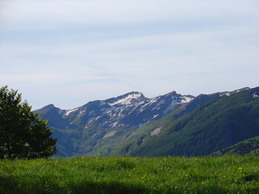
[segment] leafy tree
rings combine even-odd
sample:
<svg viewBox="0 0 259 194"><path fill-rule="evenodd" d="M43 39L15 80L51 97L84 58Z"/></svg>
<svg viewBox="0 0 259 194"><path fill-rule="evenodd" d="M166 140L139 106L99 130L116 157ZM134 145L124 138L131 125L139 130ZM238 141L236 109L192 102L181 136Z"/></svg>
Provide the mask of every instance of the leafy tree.
<svg viewBox="0 0 259 194"><path fill-rule="evenodd" d="M43 119L38 118L38 115L33 113L31 110L31 108L26 101L22 102L21 94L18 93L17 90L9 90L7 86L0 88L0 159L21 159L46 158L52 156L56 151L56 139L51 138L52 133L52 129L47 127L47 121Z"/></svg>

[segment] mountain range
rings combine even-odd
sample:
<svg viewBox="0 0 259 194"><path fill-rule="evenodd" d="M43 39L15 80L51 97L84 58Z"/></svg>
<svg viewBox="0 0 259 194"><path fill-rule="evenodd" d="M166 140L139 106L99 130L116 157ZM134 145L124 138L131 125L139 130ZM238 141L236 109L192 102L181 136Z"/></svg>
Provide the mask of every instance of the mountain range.
<svg viewBox="0 0 259 194"><path fill-rule="evenodd" d="M48 126L53 128L53 137L57 138L57 157L68 157L82 155L89 155L100 154L104 156L113 155L146 156L165 156L169 155L182 156L198 156L209 155L250 138L259 137L259 88L243 88L229 92L220 92L212 94L202 94L196 97L189 95L184 95L178 94L174 91L167 94L152 98L148 98L139 92L132 92L116 97L105 100L98 100L90 102L80 107L68 110L61 109L53 105L49 105L33 112L38 112L40 117L50 120Z"/></svg>

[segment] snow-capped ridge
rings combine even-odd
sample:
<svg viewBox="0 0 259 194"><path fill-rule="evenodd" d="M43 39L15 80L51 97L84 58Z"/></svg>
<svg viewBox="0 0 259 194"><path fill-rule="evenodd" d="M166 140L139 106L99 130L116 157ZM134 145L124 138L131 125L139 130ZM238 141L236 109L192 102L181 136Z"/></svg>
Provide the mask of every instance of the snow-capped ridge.
<svg viewBox="0 0 259 194"><path fill-rule="evenodd" d="M64 116L67 116L72 113L78 110L79 108L80 107L77 108L66 110Z"/></svg>
<svg viewBox="0 0 259 194"><path fill-rule="evenodd" d="M231 91L221 92L220 96L231 96L233 94L237 94L237 93L249 90L251 89L248 87L243 87L245 88L241 88L236 90Z"/></svg>
<svg viewBox="0 0 259 194"><path fill-rule="evenodd" d="M145 99L144 95L140 92L132 92L128 93L124 95L120 96L116 98L110 99L111 102L107 103L111 106L120 105L129 105L133 103L141 102L141 101L145 100Z"/></svg>
<svg viewBox="0 0 259 194"><path fill-rule="evenodd" d="M112 129L143 125L145 123L151 120L155 120L161 118L172 110L178 105L184 104L189 102L195 97L184 95L178 94L174 91L163 95L152 98L148 98L144 96L141 92L133 91L117 97L111 98L104 100L99 100L91 101L87 103L82 106L75 108L66 110L62 110L55 107L55 109L62 118L66 120L67 124L64 128L66 129L75 127L78 123L82 124L85 127L89 127L94 125L103 128L107 128ZM49 105L48 104L49 108L43 111L52 111L55 105Z"/></svg>

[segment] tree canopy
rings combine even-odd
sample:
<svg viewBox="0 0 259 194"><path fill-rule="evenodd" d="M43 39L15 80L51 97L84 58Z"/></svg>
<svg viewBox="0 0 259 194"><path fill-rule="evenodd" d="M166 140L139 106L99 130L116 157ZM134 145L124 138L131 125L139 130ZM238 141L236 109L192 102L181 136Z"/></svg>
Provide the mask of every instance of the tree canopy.
<svg viewBox="0 0 259 194"><path fill-rule="evenodd" d="M0 88L0 159L23 159L46 158L52 156L56 151L56 140L51 137L52 133L52 129L47 127L47 120L40 118L38 118L38 114L34 114L26 101L22 102L22 98L20 93L16 90L9 90L7 86L3 86L5 87Z"/></svg>

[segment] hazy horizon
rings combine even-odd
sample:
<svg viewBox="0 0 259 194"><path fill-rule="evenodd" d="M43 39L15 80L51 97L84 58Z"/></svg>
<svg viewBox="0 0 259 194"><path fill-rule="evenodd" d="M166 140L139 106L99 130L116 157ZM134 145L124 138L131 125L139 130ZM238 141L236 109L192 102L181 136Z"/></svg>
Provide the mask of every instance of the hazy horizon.
<svg viewBox="0 0 259 194"><path fill-rule="evenodd" d="M89 0L41 0L37 1L29 0L2 0L0 4L0 80L1 86L7 85L11 88L18 90L33 108L37 109L49 104L65 109L75 108L93 100L102 100L124 94L133 91L139 91L149 98L175 91L181 94L197 96L202 93L206 94L233 90L245 87L252 88L258 86L259 68L259 2L255 0L229 0L209 1L199 0L195 1L189 0L178 1L174 0L130 0L121 1L117 0L106 1L102 0L93 1Z"/></svg>

